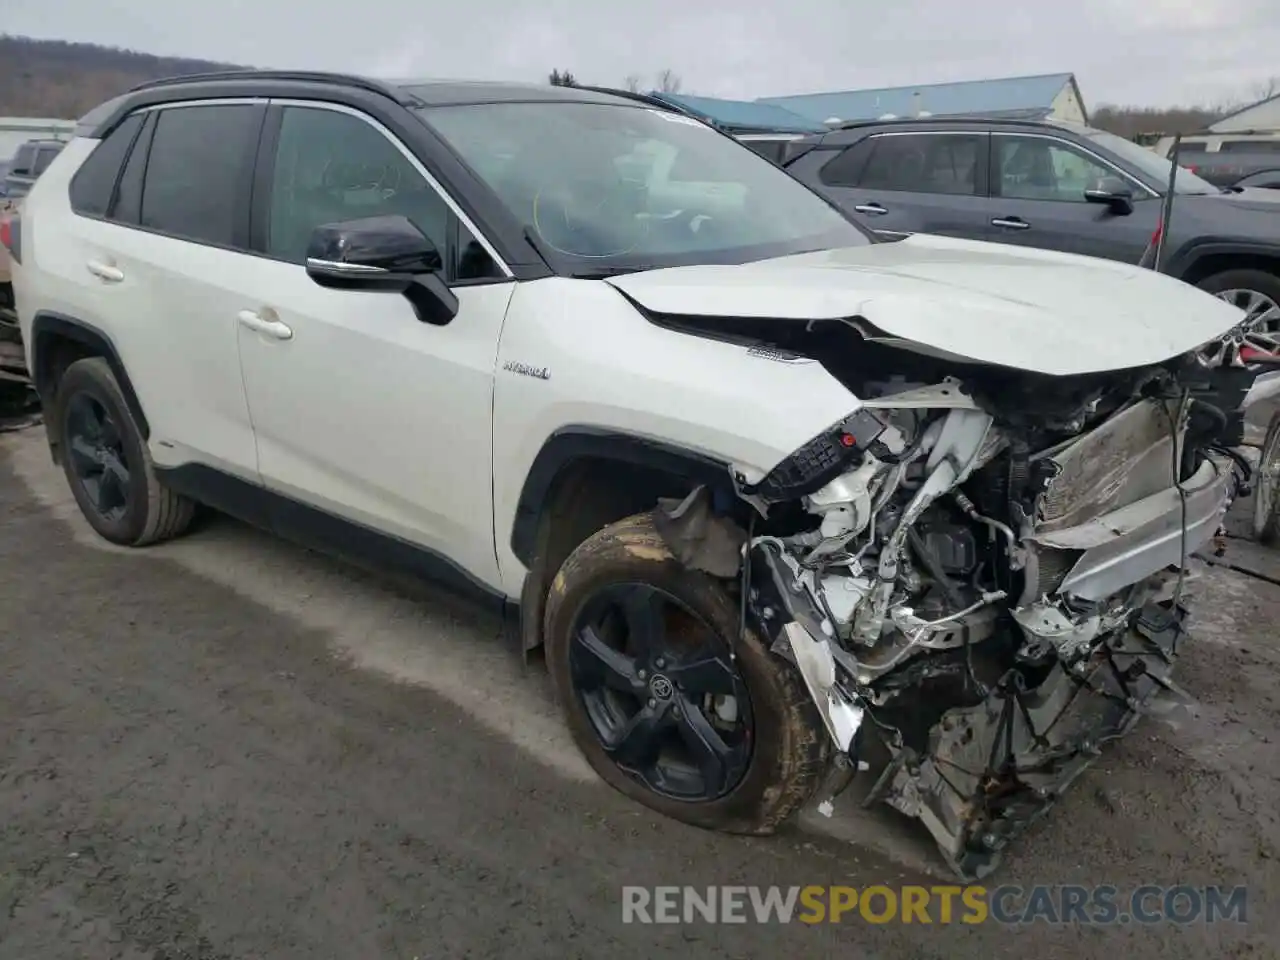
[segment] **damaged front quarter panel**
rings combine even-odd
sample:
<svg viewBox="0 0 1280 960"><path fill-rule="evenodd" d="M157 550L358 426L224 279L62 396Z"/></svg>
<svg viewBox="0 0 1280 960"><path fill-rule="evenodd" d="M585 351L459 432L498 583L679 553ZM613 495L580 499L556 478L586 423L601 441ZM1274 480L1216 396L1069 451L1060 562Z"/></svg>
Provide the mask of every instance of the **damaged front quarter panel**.
<svg viewBox="0 0 1280 960"><path fill-rule="evenodd" d="M1101 378L1053 378L1000 370L985 380L969 378L886 378L856 411L753 482L735 470L734 483L750 521L738 524L703 491L659 507L659 528L685 564L743 584L745 607L776 653L799 669L847 781L875 739L890 757L865 802L882 802L922 822L957 875L972 880L992 872L1009 841L1044 813L1108 742L1128 731L1158 693L1176 689L1169 675L1186 613L1168 593L1168 571L1212 536L1238 483L1233 460L1216 452L1212 435L1191 437L1172 373L1144 369Z"/></svg>
<svg viewBox="0 0 1280 960"><path fill-rule="evenodd" d="M1098 755L1103 744L1128 732L1155 696L1174 687L1168 676L1186 613L1151 604L1130 627L1108 635L1090 654L1069 666L1059 659L1036 687L1026 688L1023 673L1012 669L980 704L948 710L931 732L926 751L919 753L909 748L899 751L868 795L866 804L883 801L906 815L918 818L931 833L948 863L962 879L984 878L998 865L1000 853L1014 837L1042 816Z"/></svg>

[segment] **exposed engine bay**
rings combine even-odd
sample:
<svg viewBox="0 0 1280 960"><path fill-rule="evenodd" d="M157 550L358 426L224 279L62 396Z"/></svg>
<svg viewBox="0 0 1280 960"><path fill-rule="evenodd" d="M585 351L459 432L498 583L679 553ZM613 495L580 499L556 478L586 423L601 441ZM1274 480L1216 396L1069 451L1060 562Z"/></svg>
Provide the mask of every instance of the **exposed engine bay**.
<svg viewBox="0 0 1280 960"><path fill-rule="evenodd" d="M756 480L735 476L737 496L755 508L745 530L734 529L744 547L740 572L748 621L801 673L837 752L837 793L875 751L886 761L865 803L883 802L924 823L954 871L968 880L989 874L1009 840L1042 814L1109 740L1126 733L1157 692L1176 689L1169 674L1184 627L1181 569L1187 556L1215 536L1233 497L1243 490L1249 472L1230 448L1238 431L1236 406L1253 377L1230 381L1190 356L1159 366L1074 377L1056 377L977 365L967 368L893 347L865 344L862 369L838 371L863 406ZM666 519L714 514L710 498L697 491ZM892 378L867 371L906 370Z"/></svg>

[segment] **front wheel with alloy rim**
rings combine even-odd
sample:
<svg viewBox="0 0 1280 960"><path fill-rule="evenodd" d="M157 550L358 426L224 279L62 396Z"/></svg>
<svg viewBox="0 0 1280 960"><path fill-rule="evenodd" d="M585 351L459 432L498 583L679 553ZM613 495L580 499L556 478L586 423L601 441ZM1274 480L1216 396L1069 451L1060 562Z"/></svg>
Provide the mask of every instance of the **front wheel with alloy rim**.
<svg viewBox="0 0 1280 960"><path fill-rule="evenodd" d="M1210 366L1226 365L1237 366L1242 365L1241 350L1248 346L1264 353L1280 352L1280 277L1256 269L1235 269L1207 276L1196 285L1200 288L1244 311L1244 317L1239 327L1215 343L1202 349L1201 358Z"/></svg>
<svg viewBox="0 0 1280 960"><path fill-rule="evenodd" d="M556 692L575 741L599 776L620 792L661 813L697 826L745 834L768 833L812 796L829 758L828 740L797 670L769 651L753 630L740 633L740 607L719 580L684 567L673 557L646 513L621 520L590 537L569 556L552 583L543 621L547 656Z"/></svg>
<svg viewBox="0 0 1280 960"><path fill-rule="evenodd" d="M1280 541L1280 499L1277 488L1280 483L1280 411L1272 416L1262 447L1255 479L1253 497L1253 530L1256 540L1267 545L1273 545Z"/></svg>
<svg viewBox="0 0 1280 960"><path fill-rule="evenodd" d="M76 361L68 367L58 383L54 414L48 429L55 431L66 478L84 517L98 534L112 543L141 547L179 535L190 525L196 505L164 487L156 477L152 460L111 368L104 359L95 357Z"/></svg>

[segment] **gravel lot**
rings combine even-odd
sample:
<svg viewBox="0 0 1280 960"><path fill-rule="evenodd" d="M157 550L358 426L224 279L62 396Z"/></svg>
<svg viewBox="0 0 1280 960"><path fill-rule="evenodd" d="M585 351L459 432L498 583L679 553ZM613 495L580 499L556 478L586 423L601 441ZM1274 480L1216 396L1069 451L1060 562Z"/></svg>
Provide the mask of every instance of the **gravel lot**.
<svg viewBox="0 0 1280 960"><path fill-rule="evenodd" d="M651 816L595 782L561 729L539 666L523 667L492 621L424 589L394 585L220 519L184 540L140 553L111 549L89 534L36 428L0 438L0 725L0 957L26 960L240 958L731 957L1263 958L1280 956L1280 639L1280 586L1222 567L1198 566L1188 587L1198 619L1197 641L1185 649L1180 676L1197 703L1144 724L1102 758L1058 809L1017 846L996 883L1249 885L1249 923L1205 926L871 926L857 920L834 926L624 926L620 909L622 884L852 884L931 882L929 847L880 814L832 825L812 816L775 838L747 840L709 834ZM1252 570L1270 562L1254 551Z"/></svg>

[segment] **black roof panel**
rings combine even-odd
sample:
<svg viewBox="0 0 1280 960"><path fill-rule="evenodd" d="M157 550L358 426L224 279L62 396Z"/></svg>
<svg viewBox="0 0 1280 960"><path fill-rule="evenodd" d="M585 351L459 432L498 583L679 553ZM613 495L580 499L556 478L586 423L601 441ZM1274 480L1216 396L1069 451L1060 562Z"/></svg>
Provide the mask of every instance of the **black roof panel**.
<svg viewBox="0 0 1280 960"><path fill-rule="evenodd" d="M130 111L142 107L179 101L229 97L297 97L339 100L353 105L383 99L410 108L506 102L575 102L629 104L650 99L604 89L486 81L429 79L377 80L358 76L314 71L236 70L151 80L94 108L77 122L76 136L102 138ZM672 109L657 103L650 104L660 109Z"/></svg>
<svg viewBox="0 0 1280 960"><path fill-rule="evenodd" d="M629 102L622 97L591 88L558 86L528 83L452 80L396 80L394 85L412 95L428 106L438 106L506 102L565 102L624 103Z"/></svg>

